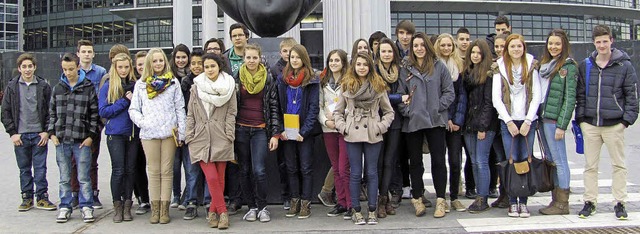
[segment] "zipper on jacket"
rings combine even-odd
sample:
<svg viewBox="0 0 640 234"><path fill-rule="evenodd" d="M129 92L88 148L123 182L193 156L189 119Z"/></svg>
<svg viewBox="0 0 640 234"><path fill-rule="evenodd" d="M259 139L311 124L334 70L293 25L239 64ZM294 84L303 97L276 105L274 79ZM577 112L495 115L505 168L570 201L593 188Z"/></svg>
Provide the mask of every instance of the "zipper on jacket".
<svg viewBox="0 0 640 234"><path fill-rule="evenodd" d="M617 98L615 94L613 94L613 98L615 103L620 110L623 111L622 107L620 106L617 100Z"/></svg>
<svg viewBox="0 0 640 234"><path fill-rule="evenodd" d="M598 94L597 98L596 117L596 126L600 126L600 111L601 93L601 83L602 73L602 69L598 67L599 76L598 85Z"/></svg>

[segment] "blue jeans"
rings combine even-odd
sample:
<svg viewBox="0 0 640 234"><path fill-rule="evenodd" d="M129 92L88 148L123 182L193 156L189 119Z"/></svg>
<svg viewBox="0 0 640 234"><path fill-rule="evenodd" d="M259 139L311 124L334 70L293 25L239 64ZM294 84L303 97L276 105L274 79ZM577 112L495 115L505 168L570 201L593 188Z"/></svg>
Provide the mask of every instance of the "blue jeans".
<svg viewBox="0 0 640 234"><path fill-rule="evenodd" d="M540 129L540 135L547 158L556 164L556 175L554 175L554 181L557 186L562 189L569 189L570 185L570 171L568 163L566 149L565 138L558 140L555 139L555 132L557 127L556 123L548 123L543 120L542 125Z"/></svg>
<svg viewBox="0 0 640 234"><path fill-rule="evenodd" d="M111 192L113 201L132 200L132 195L135 178L135 170L137 158L137 152L139 148L140 139L133 139L129 136L119 135L109 135L107 138L107 145L111 160L112 168L111 181Z"/></svg>
<svg viewBox="0 0 640 234"><path fill-rule="evenodd" d="M506 160L510 160L509 159L512 154L514 162L520 162L526 160L529 152L533 153L533 146L535 138L535 130L537 125L537 121L533 121L531 124L530 129L526 137L526 138L519 134L514 137L512 137L508 130L507 124L501 121L501 131L503 143L506 155ZM518 199L521 204L527 204L527 197L510 197L510 204L518 204ZM514 120L514 122L519 130L524 121L518 121Z"/></svg>
<svg viewBox="0 0 640 234"><path fill-rule="evenodd" d="M196 178L195 174L189 173L193 171L189 152L187 144L180 147L176 148L175 158L173 166L173 197L180 200L182 187L181 186L181 166L183 166L185 173L185 179L186 183L185 188L185 194L182 194L184 199L183 205L187 205L186 200L192 196L191 194L195 193L195 186Z"/></svg>
<svg viewBox="0 0 640 234"><path fill-rule="evenodd" d="M489 157L495 135L495 131L486 131L484 140L479 140L477 136L479 132L465 132L464 137L465 143L470 154L471 158L474 179L478 195L486 199L488 195L491 176L490 176Z"/></svg>
<svg viewBox="0 0 640 234"><path fill-rule="evenodd" d="M93 194L90 173L92 161L91 147L83 146L80 149L81 142L76 142L71 144L61 143L56 147L56 160L60 171L59 194L60 200L59 208L72 208L70 204L72 199L71 176L71 170L72 166L71 160L72 156L77 164L77 172L80 189L78 193L79 197L79 204L80 208L87 207L92 208L93 202Z"/></svg>
<svg viewBox="0 0 640 234"><path fill-rule="evenodd" d="M367 177L368 175L367 184L367 191L369 211L375 210L377 207L378 183L378 170L377 166L379 158L381 152L382 142L372 144L361 142L351 143L353 142L347 142L347 149L350 166L350 178L349 182L351 202L353 209L360 210L360 202L359 198L360 192L360 187L362 179L363 167L363 153L364 155L364 161Z"/></svg>
<svg viewBox="0 0 640 234"><path fill-rule="evenodd" d="M21 135L22 145L14 147L17 162L20 173L20 181L21 193L27 195L27 197L32 197L34 193L34 182L36 187L36 196L40 199L44 193L47 193L48 189L48 183L46 177L47 168L46 164L47 160L47 145L41 147L37 145L42 138L36 133L25 133ZM31 169L33 166L33 176Z"/></svg>
<svg viewBox="0 0 640 234"><path fill-rule="evenodd" d="M241 182L242 192L245 201L250 208L254 208L263 209L267 204L267 187L266 161L268 154L268 142L267 133L264 128L260 128L241 126L237 125L236 127L234 147L241 170Z"/></svg>
<svg viewBox="0 0 640 234"><path fill-rule="evenodd" d="M287 172L289 179L289 185L291 198L300 198L303 200L311 200L313 196L312 196L313 156L314 137L310 136L301 142L291 140L283 141L283 144L285 156L285 161L287 168Z"/></svg>

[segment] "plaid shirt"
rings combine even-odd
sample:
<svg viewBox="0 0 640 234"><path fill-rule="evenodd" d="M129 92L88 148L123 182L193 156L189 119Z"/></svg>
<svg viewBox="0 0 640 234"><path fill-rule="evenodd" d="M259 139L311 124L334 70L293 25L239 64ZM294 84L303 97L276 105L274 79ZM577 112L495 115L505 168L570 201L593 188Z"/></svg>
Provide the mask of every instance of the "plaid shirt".
<svg viewBox="0 0 640 234"><path fill-rule="evenodd" d="M99 134L98 125L99 118L98 113L98 101L93 84L88 79L84 79L72 89L66 82L61 80L53 89L50 105L50 120L48 129L49 135L56 135L59 139L61 143L72 143L83 140L89 137L95 140Z"/></svg>

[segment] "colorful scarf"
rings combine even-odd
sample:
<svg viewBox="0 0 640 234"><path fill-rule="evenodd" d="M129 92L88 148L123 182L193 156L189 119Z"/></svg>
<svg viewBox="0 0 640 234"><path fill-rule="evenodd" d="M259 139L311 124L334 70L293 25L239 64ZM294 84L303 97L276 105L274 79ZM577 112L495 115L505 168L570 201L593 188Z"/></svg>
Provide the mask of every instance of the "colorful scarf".
<svg viewBox="0 0 640 234"><path fill-rule="evenodd" d="M265 85L267 77L266 67L261 63L260 63L257 71L253 76L249 71L245 63L240 68L240 73L239 77L242 84L245 88L249 94L256 94L262 91Z"/></svg>
<svg viewBox="0 0 640 234"><path fill-rule="evenodd" d="M301 69L297 76L294 76L293 72L289 72L284 80L287 84L293 87L299 87L302 83L304 79L305 75L305 70L303 69Z"/></svg>
<svg viewBox="0 0 640 234"><path fill-rule="evenodd" d="M147 84L146 88L148 97L150 99L152 99L160 94L166 90L172 83L173 82L171 82L174 77L172 73L168 72L160 76L154 75L150 77L146 78L145 83Z"/></svg>

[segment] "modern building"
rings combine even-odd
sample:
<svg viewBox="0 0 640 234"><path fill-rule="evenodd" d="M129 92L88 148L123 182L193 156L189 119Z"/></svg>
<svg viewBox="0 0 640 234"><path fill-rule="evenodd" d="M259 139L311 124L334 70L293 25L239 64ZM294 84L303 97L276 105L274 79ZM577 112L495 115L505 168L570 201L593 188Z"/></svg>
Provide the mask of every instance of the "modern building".
<svg viewBox="0 0 640 234"><path fill-rule="evenodd" d="M19 0L0 0L0 52L11 51L16 51L21 49L22 35L19 30L19 26L21 17L21 13L19 10Z"/></svg>
<svg viewBox="0 0 640 234"><path fill-rule="evenodd" d="M372 31L381 30L394 39L395 24L404 19L412 20L419 31L424 31L429 34L451 33L463 26L469 29L473 38L482 38L493 31L493 21L497 15L505 15L510 19L514 32L523 34L529 42L542 42L550 28L562 28L566 30L572 42L590 42L590 30L593 25L603 23L611 26L618 40L640 40L638 33L640 25L640 0L534 0L530 1L508 0L338 0L324 0L302 23L286 34L296 38L306 45L316 48L314 55L320 58L331 49L340 48L350 51L351 43L358 38L367 38ZM20 0L23 4L24 22L24 44L21 48L27 51L67 51L81 38L92 40L96 45L96 52L107 51L114 43L122 43L135 50L156 47L171 48L175 42L199 47L209 37L229 37L225 30L233 21L219 10L213 0L174 1L170 0ZM14 19L3 22L2 39L0 45L7 47L21 41L15 33L7 30L15 29L15 5L17 0L7 0L3 9L5 19Z"/></svg>

